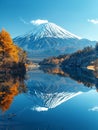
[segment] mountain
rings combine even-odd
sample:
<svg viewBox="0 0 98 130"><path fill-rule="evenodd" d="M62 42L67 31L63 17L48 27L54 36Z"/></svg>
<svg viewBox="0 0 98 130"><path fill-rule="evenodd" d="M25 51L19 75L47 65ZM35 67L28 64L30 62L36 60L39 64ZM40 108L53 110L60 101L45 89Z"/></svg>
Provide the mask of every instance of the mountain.
<svg viewBox="0 0 98 130"><path fill-rule="evenodd" d="M66 30L65 30L62 28L53 23L43 23L45 24L41 24L34 27L33 30L23 36L25 37L29 37L30 39L33 35L34 36L34 40L38 40L42 38L48 37L57 38L68 39L66 38L80 39L81 39L81 38L71 33Z"/></svg>
<svg viewBox="0 0 98 130"><path fill-rule="evenodd" d="M79 37L58 26L56 24L48 22L48 23L41 24L39 25L33 26L33 29L29 32L23 35L19 36L15 38L14 37L14 42L19 46L21 47L28 52L29 56L45 56L43 57L51 56L55 56L61 54L74 52L75 51L89 45L95 45L96 41L91 41L87 39L82 39Z"/></svg>

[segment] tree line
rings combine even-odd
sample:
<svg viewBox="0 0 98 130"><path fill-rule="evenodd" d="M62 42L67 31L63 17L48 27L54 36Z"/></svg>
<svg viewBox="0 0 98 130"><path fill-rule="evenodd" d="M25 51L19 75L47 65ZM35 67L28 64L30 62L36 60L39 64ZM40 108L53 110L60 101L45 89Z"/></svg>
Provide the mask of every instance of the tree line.
<svg viewBox="0 0 98 130"><path fill-rule="evenodd" d="M14 43L10 35L7 31L3 29L0 33L0 69L6 68L10 68L14 66L15 68L15 66L18 67L18 65L21 66L25 64L27 55L26 52L16 45Z"/></svg>

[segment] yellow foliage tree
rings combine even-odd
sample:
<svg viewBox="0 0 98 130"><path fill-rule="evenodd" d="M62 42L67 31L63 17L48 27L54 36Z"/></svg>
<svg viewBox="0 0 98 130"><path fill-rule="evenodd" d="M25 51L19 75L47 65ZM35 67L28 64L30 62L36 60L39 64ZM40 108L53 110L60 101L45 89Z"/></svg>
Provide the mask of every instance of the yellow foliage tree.
<svg viewBox="0 0 98 130"><path fill-rule="evenodd" d="M7 57L5 58L10 58L10 60L16 62L17 63L19 59L18 56L19 50L18 50L16 45L14 45L14 44L10 35L10 34L3 29L0 33L0 48L2 48L4 56L4 58Z"/></svg>

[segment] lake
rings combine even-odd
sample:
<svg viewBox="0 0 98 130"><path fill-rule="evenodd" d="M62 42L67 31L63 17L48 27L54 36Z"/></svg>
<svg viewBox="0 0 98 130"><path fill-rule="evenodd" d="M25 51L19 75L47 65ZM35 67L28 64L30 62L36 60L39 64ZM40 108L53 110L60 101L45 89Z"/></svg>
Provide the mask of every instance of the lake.
<svg viewBox="0 0 98 130"><path fill-rule="evenodd" d="M45 68L47 69L38 69L32 70L27 72L25 79L19 78L20 77L14 78L9 76L0 79L4 79L4 81L0 81L0 106L1 110L0 115L0 130L98 130L98 107L97 76L97 72L93 73L92 71L77 69L68 69L64 70L64 72L53 69Z"/></svg>

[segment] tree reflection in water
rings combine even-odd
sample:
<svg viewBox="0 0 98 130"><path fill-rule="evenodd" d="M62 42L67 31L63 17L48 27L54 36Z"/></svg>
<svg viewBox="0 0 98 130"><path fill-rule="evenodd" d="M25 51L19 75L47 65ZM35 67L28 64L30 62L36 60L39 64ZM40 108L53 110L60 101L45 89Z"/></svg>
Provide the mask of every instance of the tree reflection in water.
<svg viewBox="0 0 98 130"><path fill-rule="evenodd" d="M56 74L60 76L69 77L74 80L78 82L79 83L85 84L83 85L85 86L93 88L91 87L95 86L97 91L98 91L98 70L92 71L85 68L83 68L75 67L77 68L73 67L68 67L63 69L61 68L49 67L51 66L47 67L49 66L45 67L46 66L39 68L44 71L46 73Z"/></svg>
<svg viewBox="0 0 98 130"><path fill-rule="evenodd" d="M24 91L24 94L27 90L27 89L24 82L24 76L22 75L14 75L2 73L0 73L0 108L3 112L9 109L14 98L14 96L18 95L19 93L23 93Z"/></svg>

